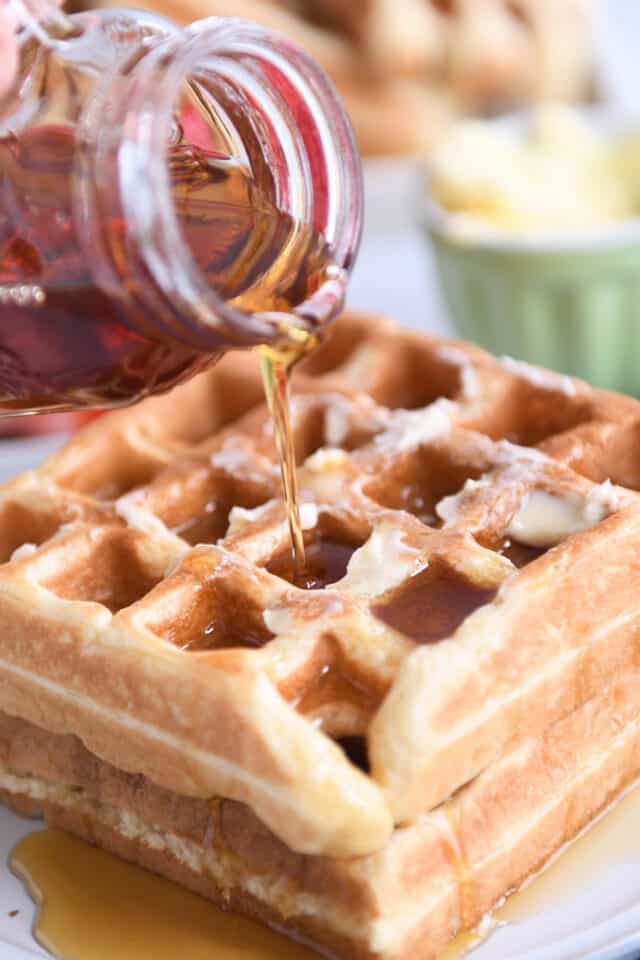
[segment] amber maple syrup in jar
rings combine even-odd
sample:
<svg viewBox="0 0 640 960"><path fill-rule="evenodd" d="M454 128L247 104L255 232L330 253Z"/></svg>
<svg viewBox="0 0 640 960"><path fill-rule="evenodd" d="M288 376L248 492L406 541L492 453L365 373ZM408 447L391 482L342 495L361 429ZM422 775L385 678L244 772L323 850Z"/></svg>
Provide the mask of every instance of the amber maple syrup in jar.
<svg viewBox="0 0 640 960"><path fill-rule="evenodd" d="M51 8L48 19L35 21L26 2L13 1L24 25L19 33L19 70L13 88L0 104L0 413L11 414L121 405L169 388L207 366L229 348L269 346L269 358L300 353L341 306L346 278L358 246L362 207L360 167L350 127L328 80L317 66L291 43L250 23L224 18L205 20L185 30L164 19L136 11L106 10L66 16Z"/></svg>

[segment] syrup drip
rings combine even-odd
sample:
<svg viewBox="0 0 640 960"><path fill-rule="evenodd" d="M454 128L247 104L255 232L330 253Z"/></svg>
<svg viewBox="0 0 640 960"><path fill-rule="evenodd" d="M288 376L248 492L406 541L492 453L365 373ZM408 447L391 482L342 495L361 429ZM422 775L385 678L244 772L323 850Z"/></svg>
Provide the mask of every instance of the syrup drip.
<svg viewBox="0 0 640 960"><path fill-rule="evenodd" d="M11 868L25 883L32 897L40 907L34 929L35 937L42 946L61 960L211 960L316 960L317 955L253 921L222 911L206 900L165 880L121 860L70 835L57 831L47 830L29 835L18 844L11 857Z"/></svg>
<svg viewBox="0 0 640 960"><path fill-rule="evenodd" d="M313 345L313 337L296 327L287 325L286 333L294 345L285 350L263 347L259 348L261 359L264 388L272 417L275 437L280 463L283 491L288 517L292 551L292 561L295 581L303 581L306 575L306 563L304 537L301 523L298 496L295 452L290 413L290 376L293 366Z"/></svg>
<svg viewBox="0 0 640 960"><path fill-rule="evenodd" d="M459 908L460 922L463 929L467 929L471 924L469 919L471 906L473 902L473 890L472 871L462 848L459 843L458 818L454 807L449 803L445 803L443 809L444 815L449 824L453 845L449 855L454 867L459 895Z"/></svg>
<svg viewBox="0 0 640 960"><path fill-rule="evenodd" d="M561 904L571 910L571 902L590 887L599 877L623 864L640 864L640 784L637 784L577 838L564 847L543 870L518 892L507 899L504 904L487 917L480 930L466 932L458 936L445 951L441 960L461 960L478 947L494 932L502 927L526 922Z"/></svg>

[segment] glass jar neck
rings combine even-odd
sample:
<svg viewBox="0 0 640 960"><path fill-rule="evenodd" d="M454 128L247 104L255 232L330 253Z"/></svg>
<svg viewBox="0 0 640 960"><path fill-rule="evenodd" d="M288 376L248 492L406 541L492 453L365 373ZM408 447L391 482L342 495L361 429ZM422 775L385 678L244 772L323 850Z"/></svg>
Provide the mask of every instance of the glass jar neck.
<svg viewBox="0 0 640 960"><path fill-rule="evenodd" d="M149 38L95 92L80 124L80 222L86 249L95 254L99 284L115 293L125 272L131 294L148 306L149 326L207 350L272 343L283 335L279 322L283 313L291 313L299 325L313 330L338 312L359 242L362 219L361 166L350 126L329 80L307 56L283 38L242 20L221 18L202 21L187 29Z"/></svg>

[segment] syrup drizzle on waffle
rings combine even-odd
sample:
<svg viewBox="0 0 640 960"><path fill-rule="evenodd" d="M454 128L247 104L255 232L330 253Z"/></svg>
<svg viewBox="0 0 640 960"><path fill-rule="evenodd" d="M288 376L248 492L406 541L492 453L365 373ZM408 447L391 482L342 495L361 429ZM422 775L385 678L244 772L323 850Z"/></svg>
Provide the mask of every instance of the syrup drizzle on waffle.
<svg viewBox="0 0 640 960"><path fill-rule="evenodd" d="M420 644L434 644L451 635L462 621L477 608L491 601L497 593L497 589L477 586L464 577L438 564L432 564L416 574L398 591L372 608L374 614L387 624Z"/></svg>

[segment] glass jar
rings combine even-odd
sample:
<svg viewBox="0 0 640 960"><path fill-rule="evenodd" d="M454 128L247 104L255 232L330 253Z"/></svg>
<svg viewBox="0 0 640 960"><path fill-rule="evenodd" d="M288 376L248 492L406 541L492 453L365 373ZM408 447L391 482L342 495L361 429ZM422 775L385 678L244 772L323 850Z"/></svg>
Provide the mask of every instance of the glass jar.
<svg viewBox="0 0 640 960"><path fill-rule="evenodd" d="M362 215L361 168L351 129L332 86L319 67L289 41L246 21L222 18L204 20L185 30L162 18L137 11L105 10L66 16L51 8L47 17L36 21L23 2L12 1L25 25L18 34L19 68L13 88L0 104L0 409L4 414L120 405L168 388L212 363L227 348L277 344L300 328L312 333L339 311L359 241Z"/></svg>

